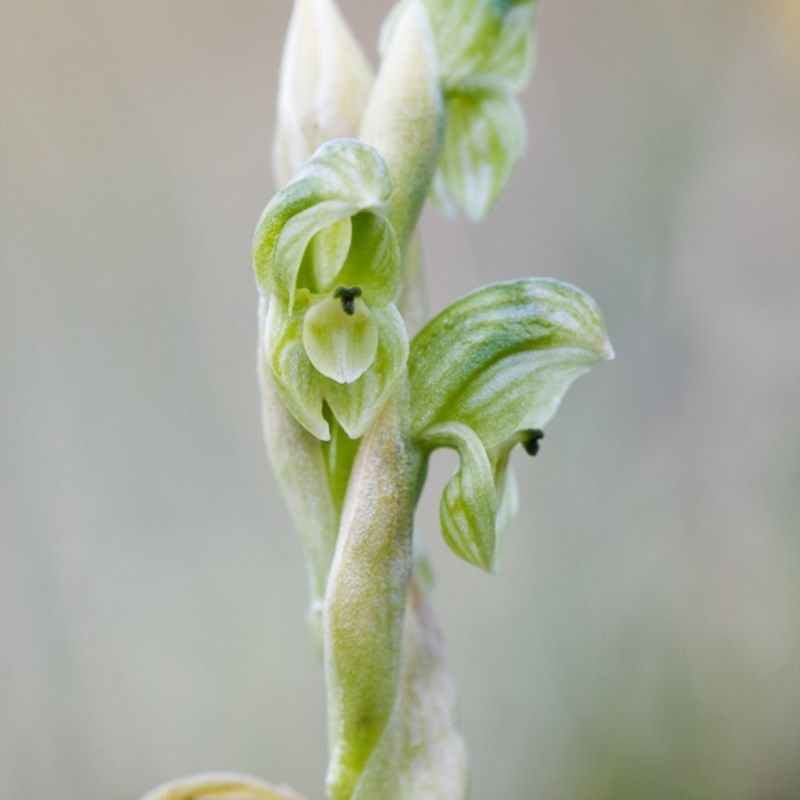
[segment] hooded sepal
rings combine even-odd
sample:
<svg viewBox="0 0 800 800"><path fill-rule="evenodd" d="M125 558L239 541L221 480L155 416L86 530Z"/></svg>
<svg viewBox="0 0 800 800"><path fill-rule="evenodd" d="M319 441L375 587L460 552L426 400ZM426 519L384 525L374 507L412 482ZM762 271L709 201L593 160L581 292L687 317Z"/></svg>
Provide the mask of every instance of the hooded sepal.
<svg viewBox="0 0 800 800"><path fill-rule="evenodd" d="M526 279L494 284L472 292L437 315L413 338L409 359L409 372L413 398L412 434L419 439L429 427L446 422L459 422L473 429L487 449L496 446L520 430L542 428L554 414L569 385L595 363L613 355L599 308L588 295L571 285L550 279Z"/></svg>
<svg viewBox="0 0 800 800"><path fill-rule="evenodd" d="M356 269L370 280L369 288L378 290L387 303L396 293L400 279L399 268L400 255L394 232L388 219L390 212L388 200L393 186L386 164L375 149L354 139L337 139L322 145L288 185L276 194L267 206L257 226L254 238L254 262L257 283L262 293L283 296L293 309L298 289L305 288L315 293L328 291L338 275L345 267L349 273ZM348 223L358 227L358 231L348 230ZM316 236L324 237L323 241L312 243Z"/></svg>

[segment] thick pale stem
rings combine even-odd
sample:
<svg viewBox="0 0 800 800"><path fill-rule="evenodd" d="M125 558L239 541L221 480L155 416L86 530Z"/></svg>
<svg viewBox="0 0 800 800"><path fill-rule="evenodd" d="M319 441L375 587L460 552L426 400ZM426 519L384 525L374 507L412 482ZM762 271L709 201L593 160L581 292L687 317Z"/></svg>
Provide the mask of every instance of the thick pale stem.
<svg viewBox="0 0 800 800"><path fill-rule="evenodd" d="M391 198L393 224L404 254L421 211L438 163L444 126L444 114L439 81L438 61L434 39L427 13L421 2L413 2L403 14L382 64L361 124L360 138L375 147L388 165L394 188Z"/></svg>
<svg viewBox="0 0 800 800"><path fill-rule="evenodd" d="M322 443L298 423L277 394L273 375L264 352L264 328L267 300L262 296L259 307L258 370L262 399L262 425L268 454L303 545L309 578L310 602L310 624L317 646L321 650L321 614L328 573L333 558L338 524L338 515L330 490Z"/></svg>
<svg viewBox="0 0 800 800"><path fill-rule="evenodd" d="M363 440L355 460L344 505L336 551L328 582L323 618L325 667L329 707L329 733L331 752L327 789L332 800L349 799L393 712L399 684L403 619L412 562L412 502L407 465L408 419L407 383L403 375L393 395Z"/></svg>
<svg viewBox="0 0 800 800"><path fill-rule="evenodd" d="M419 800L464 800L468 793L467 757L465 744L458 728L455 686L447 670L442 639L435 622L429 600L416 571L408 593L403 638L402 666L399 692L393 715L380 742L358 782L352 800Z"/></svg>

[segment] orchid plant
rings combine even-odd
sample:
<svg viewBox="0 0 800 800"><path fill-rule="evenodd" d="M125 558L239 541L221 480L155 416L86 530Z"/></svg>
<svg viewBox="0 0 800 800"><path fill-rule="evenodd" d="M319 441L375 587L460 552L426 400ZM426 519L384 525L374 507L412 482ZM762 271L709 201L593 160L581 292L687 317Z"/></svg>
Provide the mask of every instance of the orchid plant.
<svg viewBox="0 0 800 800"><path fill-rule="evenodd" d="M453 554L486 571L493 571L518 504L510 453L518 445L535 455L545 427L574 378L613 354L595 301L577 288L552 279L530 278L480 287L424 324L423 274L416 226L426 198L445 211L480 220L501 193L524 149L525 125L516 97L531 71L536 0L402 0L390 13L380 34L381 65L375 76L333 0L296 0L283 56L273 156L278 191L259 219L254 240L255 277L260 294L258 352L265 438L270 458L304 548L310 583L310 627L323 663L328 697L330 759L326 783L330 800L461 800L468 795L466 752L456 721L455 694L430 606L430 569L415 542L413 519L432 451L448 447L457 453L460 465L443 490L440 506L441 531ZM146 800L299 800L295 792L242 775L208 774L175 781L151 792Z"/></svg>

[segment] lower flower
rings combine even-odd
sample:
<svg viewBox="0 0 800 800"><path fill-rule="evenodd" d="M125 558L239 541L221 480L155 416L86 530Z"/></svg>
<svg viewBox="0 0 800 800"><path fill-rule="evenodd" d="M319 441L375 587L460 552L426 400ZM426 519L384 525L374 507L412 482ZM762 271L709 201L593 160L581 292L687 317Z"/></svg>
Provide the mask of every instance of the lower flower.
<svg viewBox="0 0 800 800"><path fill-rule="evenodd" d="M299 294L293 311L277 296L270 297L265 328L264 346L281 398L298 421L320 440L330 439L330 429L324 415L325 403L350 438L361 437L382 408L408 357L408 340L403 319L393 304L373 309L368 306L369 298L353 295L354 289L338 287L330 296L321 299Z"/></svg>

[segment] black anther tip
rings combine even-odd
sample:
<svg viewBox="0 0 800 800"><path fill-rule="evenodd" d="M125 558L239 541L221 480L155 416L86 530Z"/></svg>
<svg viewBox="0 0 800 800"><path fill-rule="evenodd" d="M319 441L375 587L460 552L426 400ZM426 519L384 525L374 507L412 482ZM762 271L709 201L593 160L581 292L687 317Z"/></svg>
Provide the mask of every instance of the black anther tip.
<svg viewBox="0 0 800 800"><path fill-rule="evenodd" d="M539 451L539 441L544 438L544 432L539 429L531 429L523 432L524 437L521 443L527 453L531 456L535 456Z"/></svg>
<svg viewBox="0 0 800 800"><path fill-rule="evenodd" d="M341 286L336 288L334 293L334 297L341 300L343 309L346 314L352 316L355 311L355 299L361 296L362 292L361 288L356 286L351 288Z"/></svg>

